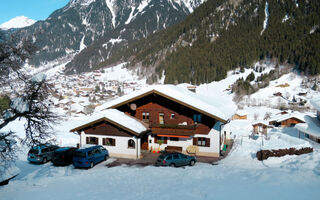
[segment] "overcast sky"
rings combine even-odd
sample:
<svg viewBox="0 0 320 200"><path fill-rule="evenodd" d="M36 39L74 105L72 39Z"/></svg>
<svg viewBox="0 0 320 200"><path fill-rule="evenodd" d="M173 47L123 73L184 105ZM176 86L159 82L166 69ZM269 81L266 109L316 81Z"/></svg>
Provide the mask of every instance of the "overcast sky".
<svg viewBox="0 0 320 200"><path fill-rule="evenodd" d="M0 0L0 24L1 24L17 16L25 16L31 19L38 20L44 20L54 11L65 6L69 1L70 0Z"/></svg>

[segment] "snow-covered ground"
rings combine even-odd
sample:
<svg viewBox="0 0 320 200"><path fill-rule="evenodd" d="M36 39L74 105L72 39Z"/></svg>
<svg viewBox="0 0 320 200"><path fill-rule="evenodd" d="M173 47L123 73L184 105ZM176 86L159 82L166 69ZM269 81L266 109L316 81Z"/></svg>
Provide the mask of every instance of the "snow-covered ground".
<svg viewBox="0 0 320 200"><path fill-rule="evenodd" d="M261 148L261 140L253 140L242 136L251 131L251 127L244 125L249 123L249 119L244 121L232 123L233 127L238 127L243 122L243 131L234 132L236 136L234 147L228 157L223 160L219 161L217 165L198 163L193 167L172 168L151 166L143 167L134 167L122 166L110 168L104 166L115 160L112 158L88 170L74 169L73 165L65 167L55 167L50 163L42 165L29 164L26 159L26 151L20 155L17 165L21 171L19 175L11 181L9 185L0 187L0 193L1 199L80 199L149 199L221 199L225 198L233 199L318 199L320 192L318 188L320 184L320 146L314 144L314 153L297 156L286 156L279 158L269 158L262 162L255 159L255 152ZM287 146L311 146L307 141L293 137L283 133L296 131L292 130L271 130L271 140L265 141L264 146L280 147ZM58 127L58 136L62 141L61 145L70 145L77 142L78 136L68 132L71 123L65 122ZM19 130L19 123L12 123L11 129Z"/></svg>

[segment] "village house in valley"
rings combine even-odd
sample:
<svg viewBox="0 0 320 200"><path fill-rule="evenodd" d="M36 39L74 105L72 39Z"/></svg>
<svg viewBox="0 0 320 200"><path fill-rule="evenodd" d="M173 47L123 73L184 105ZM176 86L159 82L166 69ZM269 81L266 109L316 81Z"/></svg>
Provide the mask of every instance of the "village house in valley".
<svg viewBox="0 0 320 200"><path fill-rule="evenodd" d="M305 122L307 123L301 123L296 125L295 128L297 128L299 131L299 137L305 137L318 143L320 143L320 95L319 97L312 99L310 102L312 105L317 111L317 112L316 116L312 116L306 115L305 118Z"/></svg>
<svg viewBox="0 0 320 200"><path fill-rule="evenodd" d="M270 121L269 119L269 125L272 125L278 127L292 127L296 125L297 124L301 123L305 123L304 117L305 115L301 113L297 112L292 112L294 113L286 113L284 114L271 119Z"/></svg>
<svg viewBox="0 0 320 200"><path fill-rule="evenodd" d="M104 145L108 150L111 156L131 158L141 158L141 150L158 151L171 149L185 153L190 153L202 156L218 157L226 139L230 137L228 118L214 102L208 102L208 100L199 96L199 95L184 88L172 85L161 85L148 88L144 90L134 92L128 95L120 97L97 108L96 114L86 119L70 132L77 132L80 136L80 146L87 144L97 144Z"/></svg>

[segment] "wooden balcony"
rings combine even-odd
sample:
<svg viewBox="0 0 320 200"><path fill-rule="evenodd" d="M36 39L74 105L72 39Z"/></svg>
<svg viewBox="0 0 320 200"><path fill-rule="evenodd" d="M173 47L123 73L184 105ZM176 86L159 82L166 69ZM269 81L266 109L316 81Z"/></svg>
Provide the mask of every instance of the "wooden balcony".
<svg viewBox="0 0 320 200"><path fill-rule="evenodd" d="M153 123L149 125L151 126L149 127L154 128L163 128L176 129L180 129L195 130L197 128L197 124L186 125L170 124L161 124Z"/></svg>
<svg viewBox="0 0 320 200"><path fill-rule="evenodd" d="M153 134L162 135L174 135L189 136L193 136L197 127L197 125L185 125L167 124L152 124L151 126L152 132Z"/></svg>

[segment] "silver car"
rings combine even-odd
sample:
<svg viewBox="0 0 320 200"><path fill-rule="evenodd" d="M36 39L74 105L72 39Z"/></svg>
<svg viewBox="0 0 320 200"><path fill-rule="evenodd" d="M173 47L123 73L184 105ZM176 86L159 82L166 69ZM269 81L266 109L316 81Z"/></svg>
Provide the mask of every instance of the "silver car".
<svg viewBox="0 0 320 200"><path fill-rule="evenodd" d="M34 163L46 163L46 162L51 160L52 159L54 150L55 150L60 147L59 146L47 144L43 145L41 145L33 147L29 150L28 155L28 161Z"/></svg>

